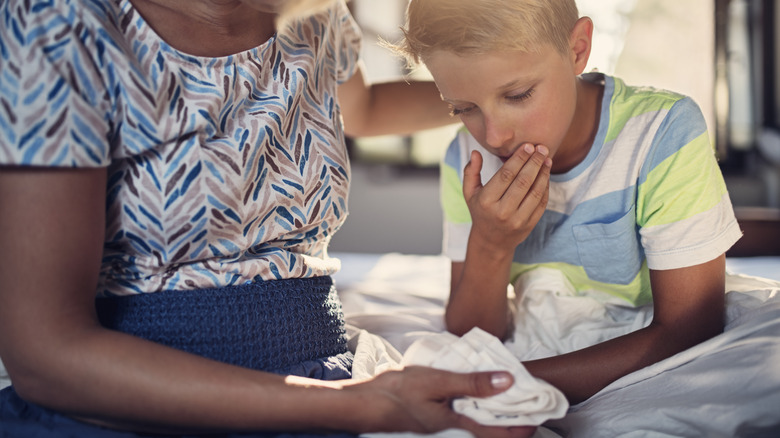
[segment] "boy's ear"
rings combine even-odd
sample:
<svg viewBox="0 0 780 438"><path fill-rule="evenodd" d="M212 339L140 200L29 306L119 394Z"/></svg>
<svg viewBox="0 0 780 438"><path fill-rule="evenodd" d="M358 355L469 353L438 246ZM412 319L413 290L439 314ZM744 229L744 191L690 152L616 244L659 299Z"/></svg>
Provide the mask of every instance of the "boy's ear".
<svg viewBox="0 0 780 438"><path fill-rule="evenodd" d="M589 17L581 17L576 22L570 36L570 46L572 61L577 75L583 73L588 61L592 46L593 22Z"/></svg>

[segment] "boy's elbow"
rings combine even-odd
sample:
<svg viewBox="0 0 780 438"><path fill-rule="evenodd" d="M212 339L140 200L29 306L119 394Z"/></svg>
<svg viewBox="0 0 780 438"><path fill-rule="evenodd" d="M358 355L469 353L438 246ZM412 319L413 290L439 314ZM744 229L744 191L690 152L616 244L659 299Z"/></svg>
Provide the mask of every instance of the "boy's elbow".
<svg viewBox="0 0 780 438"><path fill-rule="evenodd" d="M447 331L457 336L463 336L474 328L478 328L497 337L502 341L506 340L508 334L507 331L507 324L499 321L481 322L476 322L460 318L450 317L449 315L445 315L445 326Z"/></svg>
<svg viewBox="0 0 780 438"><path fill-rule="evenodd" d="M457 336L462 336L470 330L459 324L451 324L447 323L446 326L447 331Z"/></svg>

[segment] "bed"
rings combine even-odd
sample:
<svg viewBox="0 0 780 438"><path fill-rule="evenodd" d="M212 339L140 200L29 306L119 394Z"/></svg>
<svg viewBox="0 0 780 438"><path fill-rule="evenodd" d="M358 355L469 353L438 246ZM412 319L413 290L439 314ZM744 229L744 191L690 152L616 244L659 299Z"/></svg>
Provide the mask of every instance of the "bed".
<svg viewBox="0 0 780 438"><path fill-rule="evenodd" d="M751 436L780 437L780 257L727 257L729 307L727 332L717 338L657 364L622 378L581 404L569 407L566 417L544 423L535 438L574 437ZM341 259L342 269L335 277L350 333L368 333L397 354L403 355L416 340L444 332L443 313L449 285L449 260L437 255L339 253L331 256ZM590 341L577 334L579 328L575 323L564 337L568 345L549 346L513 340L506 344L524 360L531 354L541 358L555 348L574 348ZM618 306L612 312L629 312L615 318L624 322L617 331L633 329L649 319L648 313L629 311ZM378 364L376 351L371 353L367 364L364 352L355 362L363 375L379 372L393 364ZM439 433L437 437L456 438L469 436L465 431L450 430ZM415 436L411 434L369 434L369 438ZM0 388L10 384L0 363ZM590 333L604 333L601 328L590 326ZM531 280L549 284L549 278L540 277ZM615 330L615 325L604 329Z"/></svg>
<svg viewBox="0 0 780 438"><path fill-rule="evenodd" d="M723 335L659 363L624 377L584 402L570 407L564 419L548 421L537 433L536 438L559 437L732 437L737 436L780 437L780 257L727 257L727 283L728 295L727 330ZM444 331L443 310L449 287L449 261L442 256L423 255L342 253L333 255L342 260L342 269L335 277L348 325L379 335L403 355L416 340ZM648 309L630 310L618 306L608 310L613 317L611 326L597 326L593 321L577 322L568 321L569 329L563 336L565 345L542 345L538 342L514 339L505 344L522 359L542 357L553 349L575 349L604 335L609 338L634 329L649 321ZM549 284L558 281L555 277L538 277L530 280ZM463 431L447 431L437 436L462 437ZM376 434L376 436L402 436L410 434ZM561 334L559 323L554 333Z"/></svg>

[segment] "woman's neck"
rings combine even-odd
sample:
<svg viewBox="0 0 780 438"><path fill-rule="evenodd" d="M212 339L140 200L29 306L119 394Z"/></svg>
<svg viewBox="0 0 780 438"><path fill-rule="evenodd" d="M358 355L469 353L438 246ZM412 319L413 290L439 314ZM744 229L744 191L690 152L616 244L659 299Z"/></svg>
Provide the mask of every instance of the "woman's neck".
<svg viewBox="0 0 780 438"><path fill-rule="evenodd" d="M190 55L206 57L221 57L241 52L259 46L272 37L275 32L275 24L276 14L255 9L238 0L209 1L205 0L129 0L137 11L160 37L173 48Z"/></svg>

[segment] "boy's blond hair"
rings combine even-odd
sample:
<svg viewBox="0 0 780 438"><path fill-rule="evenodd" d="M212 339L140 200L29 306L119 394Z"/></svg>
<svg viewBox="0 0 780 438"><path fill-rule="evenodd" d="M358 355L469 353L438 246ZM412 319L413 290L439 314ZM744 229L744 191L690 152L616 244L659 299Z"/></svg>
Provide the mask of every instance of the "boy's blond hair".
<svg viewBox="0 0 780 438"><path fill-rule="evenodd" d="M549 44L564 55L569 49L569 35L579 17L575 0L411 0L408 7L406 24L403 30L404 36L401 42L389 46L407 59L411 65L418 64L433 51L442 50L460 54L480 54L500 50L518 50L526 52L536 52L545 44Z"/></svg>

